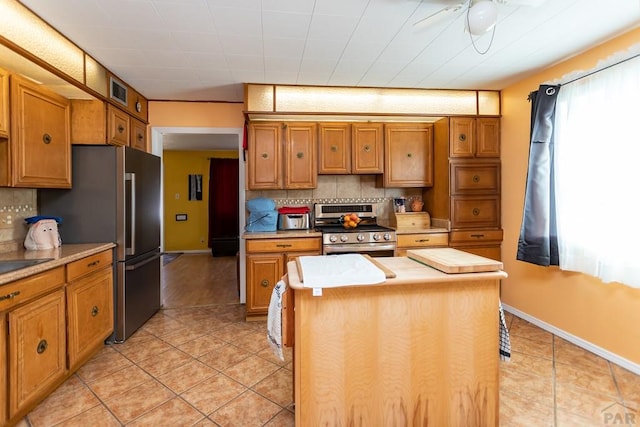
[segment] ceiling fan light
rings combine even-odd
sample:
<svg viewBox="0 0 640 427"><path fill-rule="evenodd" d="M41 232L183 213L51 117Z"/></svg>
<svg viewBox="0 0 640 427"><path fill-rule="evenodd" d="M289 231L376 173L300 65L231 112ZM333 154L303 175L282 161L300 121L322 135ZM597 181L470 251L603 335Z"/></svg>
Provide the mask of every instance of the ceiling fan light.
<svg viewBox="0 0 640 427"><path fill-rule="evenodd" d="M469 32L474 35L481 35L493 28L496 24L497 20L497 6L493 1L487 0L481 0L483 1L474 2L469 8L467 16L467 24Z"/></svg>

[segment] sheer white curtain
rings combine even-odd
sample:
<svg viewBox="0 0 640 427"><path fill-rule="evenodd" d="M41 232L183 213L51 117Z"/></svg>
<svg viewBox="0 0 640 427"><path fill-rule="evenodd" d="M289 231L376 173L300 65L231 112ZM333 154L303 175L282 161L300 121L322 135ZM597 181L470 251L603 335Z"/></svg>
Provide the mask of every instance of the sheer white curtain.
<svg viewBox="0 0 640 427"><path fill-rule="evenodd" d="M555 162L559 252L561 269L582 272L601 278L605 283L614 281L640 288L640 58L637 57L561 87L556 107Z"/></svg>

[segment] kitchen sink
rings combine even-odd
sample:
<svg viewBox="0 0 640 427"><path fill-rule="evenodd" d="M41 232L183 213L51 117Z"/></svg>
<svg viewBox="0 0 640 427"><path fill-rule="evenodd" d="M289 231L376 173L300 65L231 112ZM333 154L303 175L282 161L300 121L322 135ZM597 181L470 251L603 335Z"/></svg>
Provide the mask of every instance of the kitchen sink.
<svg viewBox="0 0 640 427"><path fill-rule="evenodd" d="M0 274L5 273L11 272L17 270L35 265L52 260L54 258L44 258L40 259L18 259L0 260Z"/></svg>

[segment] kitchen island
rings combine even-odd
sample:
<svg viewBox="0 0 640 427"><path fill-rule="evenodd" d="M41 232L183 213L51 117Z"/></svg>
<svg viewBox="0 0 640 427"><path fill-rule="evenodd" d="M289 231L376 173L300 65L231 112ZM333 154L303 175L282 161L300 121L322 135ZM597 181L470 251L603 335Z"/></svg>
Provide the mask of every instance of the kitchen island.
<svg viewBox="0 0 640 427"><path fill-rule="evenodd" d="M284 336L291 331L291 305L295 305L294 328L294 389L296 409L296 425L421 426L497 426L499 397L499 281L508 276L502 271L475 273L447 274L405 257L388 257L375 260L396 275L380 284L324 288L320 291L304 287L295 261L287 264L289 291L293 290L293 303L285 297Z"/></svg>

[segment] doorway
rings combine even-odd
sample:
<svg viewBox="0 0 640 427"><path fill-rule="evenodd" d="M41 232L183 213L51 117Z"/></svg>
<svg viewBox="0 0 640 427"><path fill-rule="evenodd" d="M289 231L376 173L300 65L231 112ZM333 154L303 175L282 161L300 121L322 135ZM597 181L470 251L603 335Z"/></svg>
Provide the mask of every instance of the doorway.
<svg viewBox="0 0 640 427"><path fill-rule="evenodd" d="M245 194L242 190L245 186L245 163L243 159L243 149L242 145L244 132L242 128L220 128L198 127L151 127L151 133L152 153L158 156L163 157L165 141L173 141L177 135L183 136L187 139L192 139L198 142L204 139L197 137L205 135L206 142L191 148L200 150L233 149L238 150L238 185L240 190L238 196L238 221L239 225L238 236L242 237L242 226L245 222ZM239 263L240 303L246 303L245 245L241 237L239 243ZM161 232L161 250L164 251L164 223L162 223ZM161 208L160 217L164 218L164 200L161 199Z"/></svg>

